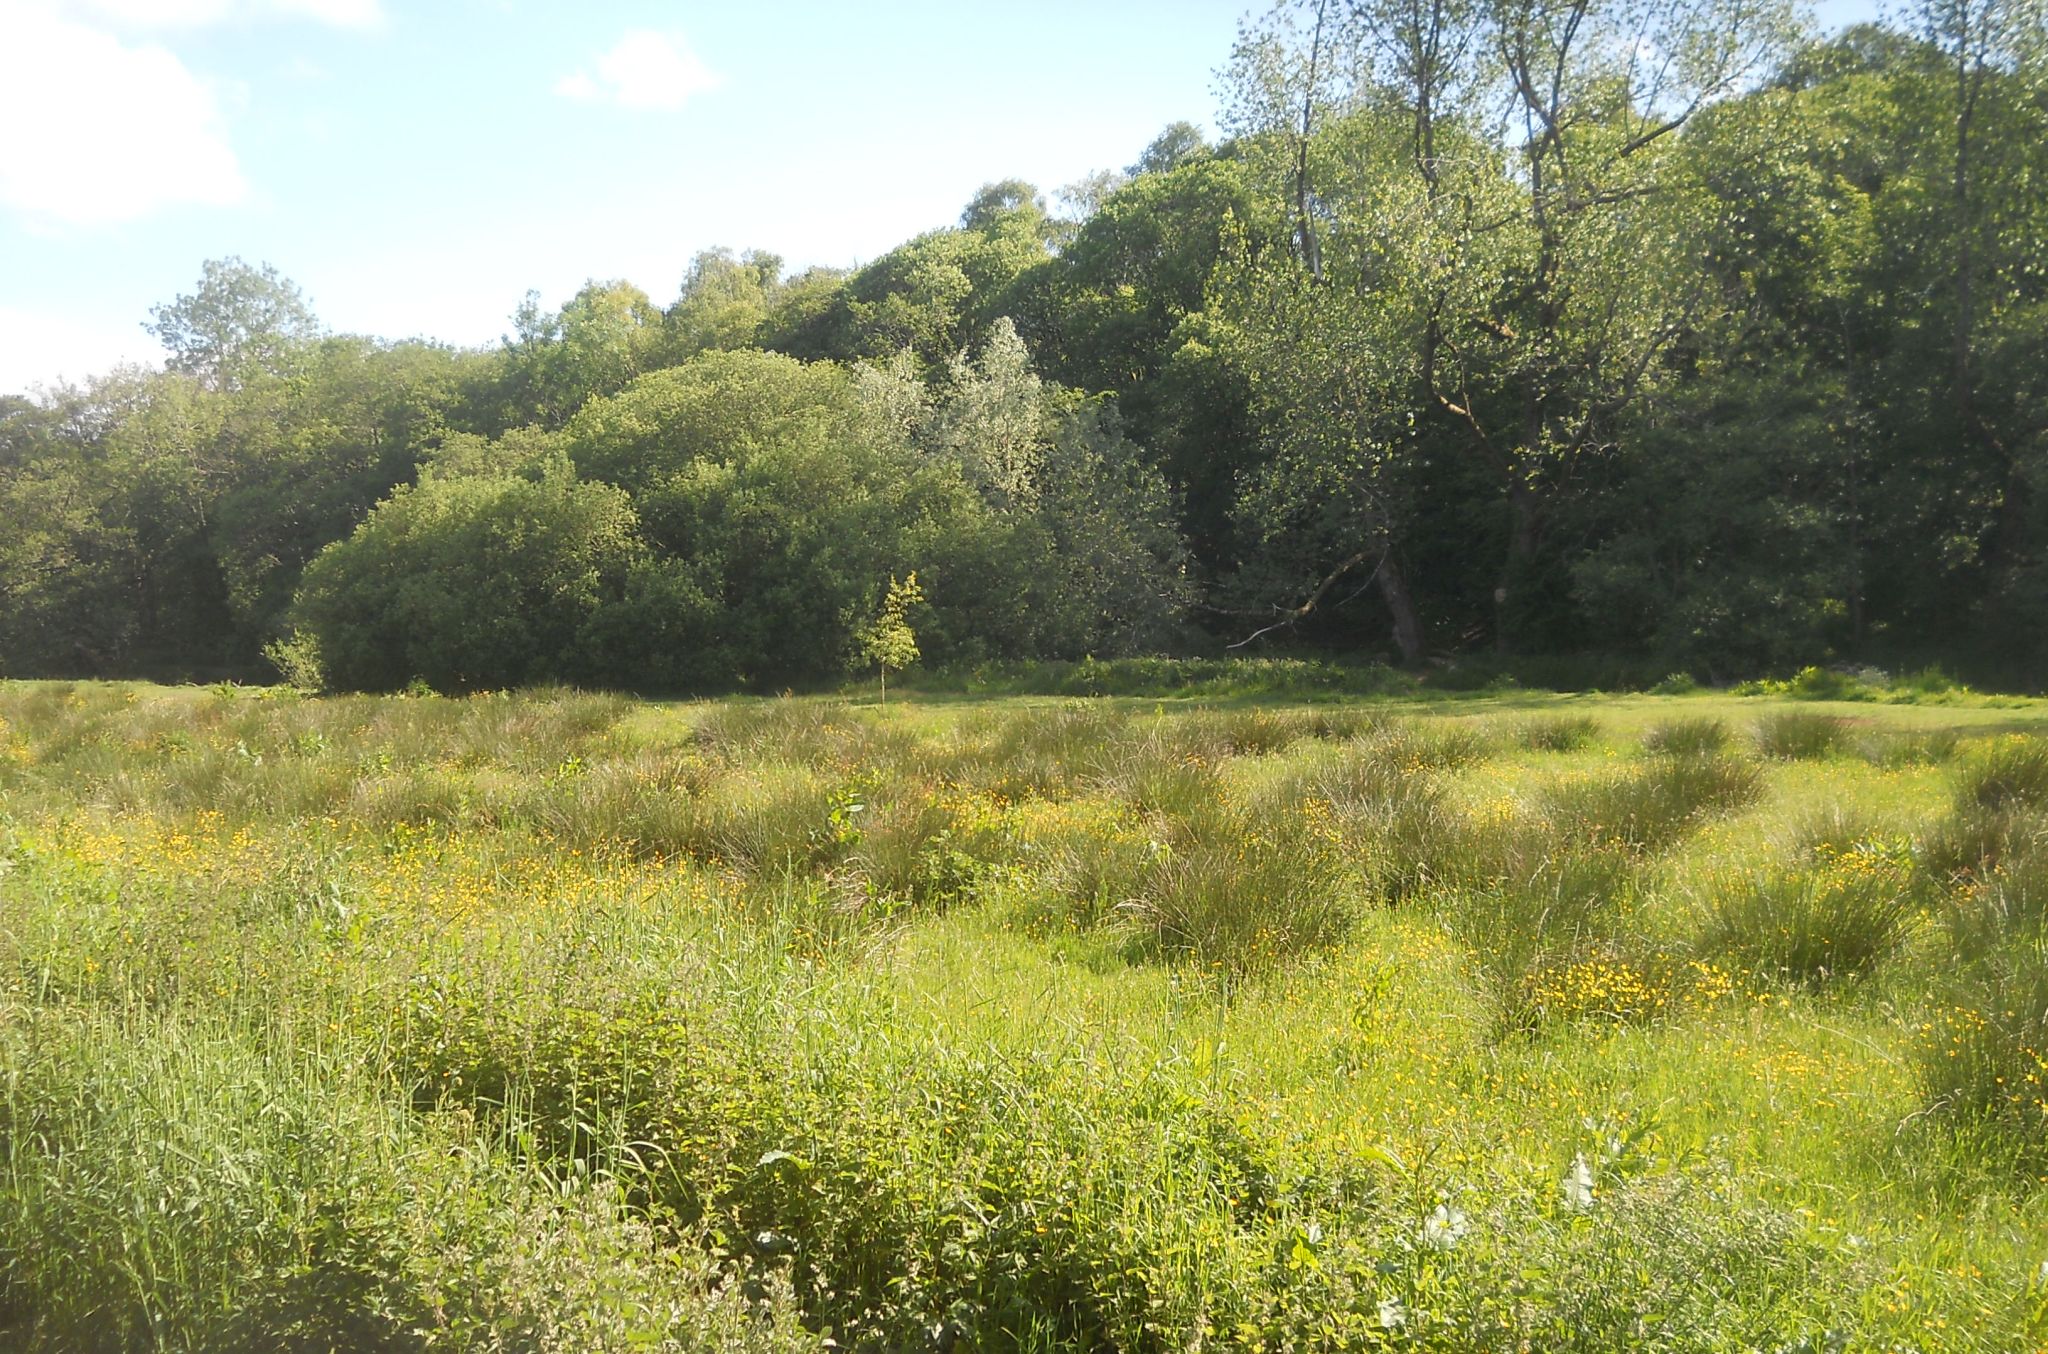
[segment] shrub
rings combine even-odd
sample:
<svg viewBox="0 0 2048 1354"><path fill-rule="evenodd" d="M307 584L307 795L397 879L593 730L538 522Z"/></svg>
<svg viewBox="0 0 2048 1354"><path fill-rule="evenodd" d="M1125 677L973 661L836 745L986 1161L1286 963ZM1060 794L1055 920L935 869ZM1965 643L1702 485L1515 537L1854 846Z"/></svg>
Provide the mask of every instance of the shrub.
<svg viewBox="0 0 2048 1354"><path fill-rule="evenodd" d="M634 506L623 491L557 474L539 482L517 479L436 480L393 492L344 540L329 546L307 567L293 611L297 632L316 646L325 678L344 688L392 691L419 677L444 692L589 676L586 630L602 610L622 597L628 572L642 549Z"/></svg>

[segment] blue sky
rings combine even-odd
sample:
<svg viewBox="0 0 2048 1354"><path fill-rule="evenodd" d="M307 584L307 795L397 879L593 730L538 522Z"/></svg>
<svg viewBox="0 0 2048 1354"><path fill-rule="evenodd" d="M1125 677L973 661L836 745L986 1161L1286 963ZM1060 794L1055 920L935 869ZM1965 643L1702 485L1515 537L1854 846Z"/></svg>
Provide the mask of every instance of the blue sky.
<svg viewBox="0 0 2048 1354"><path fill-rule="evenodd" d="M331 329L475 344L495 340L527 287L557 305L588 278L627 277L666 303L696 250L717 245L774 250L795 266L867 260L917 232L950 222L980 183L1018 175L1049 189L1132 159L1162 126L1180 117L1214 126L1215 76L1250 0L892 0L741 4L683 0L0 0L0 392L156 355L139 326L151 304L191 288L203 259L233 254L271 263L299 282ZM1869 0L1827 0L1823 20L1851 17Z"/></svg>

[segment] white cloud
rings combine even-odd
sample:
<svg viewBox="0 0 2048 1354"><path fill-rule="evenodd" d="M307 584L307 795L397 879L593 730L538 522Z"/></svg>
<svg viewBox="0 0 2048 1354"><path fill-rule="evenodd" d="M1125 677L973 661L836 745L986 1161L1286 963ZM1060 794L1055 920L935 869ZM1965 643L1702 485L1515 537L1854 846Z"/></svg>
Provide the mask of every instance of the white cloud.
<svg viewBox="0 0 2048 1354"><path fill-rule="evenodd" d="M253 7L282 16L305 18L337 27L367 29L381 27L386 20L379 0L269 0Z"/></svg>
<svg viewBox="0 0 2048 1354"><path fill-rule="evenodd" d="M343 28L370 29L382 27L386 17L380 0L0 0L0 7L21 6L40 9L47 14L79 21L108 24L123 30L167 30L199 28L232 20L269 19L301 19Z"/></svg>
<svg viewBox="0 0 2048 1354"><path fill-rule="evenodd" d="M0 395L26 392L37 385L55 385L64 381L80 382L125 364L158 365L162 356L155 343L136 325L100 326L65 311L44 312L0 305Z"/></svg>
<svg viewBox="0 0 2048 1354"><path fill-rule="evenodd" d="M59 17L48 9L0 1L0 204L22 213L31 225L112 223L136 219L164 206L185 203L229 205L243 200L248 189L225 130L216 92L161 46L126 44L113 36Z"/></svg>
<svg viewBox="0 0 2048 1354"><path fill-rule="evenodd" d="M233 19L261 18L304 19L337 27L367 29L380 27L386 21L380 0L39 0L45 9L104 20L122 27L160 29L201 27Z"/></svg>
<svg viewBox="0 0 2048 1354"><path fill-rule="evenodd" d="M125 27L148 28L181 28L201 26L225 20L232 8L231 0L69 0L44 0L43 9L55 13L69 13L82 18L98 18Z"/></svg>
<svg viewBox="0 0 2048 1354"><path fill-rule="evenodd" d="M553 89L557 94L578 100L611 102L625 108L665 110L680 108L690 97L719 87L724 80L698 57L680 35L647 29L629 30L615 46L595 60L595 76L581 68L557 82Z"/></svg>

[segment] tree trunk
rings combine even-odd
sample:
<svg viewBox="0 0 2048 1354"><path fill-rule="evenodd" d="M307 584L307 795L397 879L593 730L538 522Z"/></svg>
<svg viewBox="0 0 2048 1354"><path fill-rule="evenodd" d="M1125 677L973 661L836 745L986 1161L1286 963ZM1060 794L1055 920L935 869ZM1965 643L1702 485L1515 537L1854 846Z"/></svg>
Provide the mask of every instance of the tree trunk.
<svg viewBox="0 0 2048 1354"><path fill-rule="evenodd" d="M1392 635L1401 656L1402 666L1408 668L1420 667L1426 656L1420 620L1404 574L1390 551L1380 565L1376 577L1381 595L1392 617Z"/></svg>
<svg viewBox="0 0 2048 1354"><path fill-rule="evenodd" d="M1532 571L1538 544L1540 499L1537 491L1518 475L1511 473L1507 484L1510 513L1509 537L1501 574L1495 592L1495 648L1502 655L1512 652L1519 627L1515 619L1515 609L1521 602L1520 592Z"/></svg>

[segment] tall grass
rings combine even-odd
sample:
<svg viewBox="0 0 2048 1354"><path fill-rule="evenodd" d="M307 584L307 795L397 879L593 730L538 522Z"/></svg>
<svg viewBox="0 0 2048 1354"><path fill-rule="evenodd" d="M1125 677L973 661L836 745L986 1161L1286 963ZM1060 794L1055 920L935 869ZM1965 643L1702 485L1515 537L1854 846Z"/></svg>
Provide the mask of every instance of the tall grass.
<svg viewBox="0 0 2048 1354"><path fill-rule="evenodd" d="M653 707L575 694L315 700L133 687L0 687L0 1348L629 1348L1177 1350L1201 1347L1591 1350L1846 1347L2029 1348L2034 1186L1970 1146L2039 1136L2014 1090L2034 1070L2041 901L2026 753L1996 743L1887 775L1859 756L1799 768L1736 756L1698 729L1645 737L1652 755L1623 755L1633 702L1581 717L1398 715L1379 707L1181 709L1094 702L999 707L793 699ZM1926 865L1942 826L1997 821L1999 836L1960 873ZM1802 814L1820 785L1858 808ZM1927 1058L1917 1088L1904 1069L1924 1023Z"/></svg>
<svg viewBox="0 0 2048 1354"><path fill-rule="evenodd" d="M818 1343L799 1323L786 1285L771 1281L751 1297L700 1249L658 1246L656 1229L631 1214L621 1177L555 1176L518 1157L516 1122L481 1133L466 1117L406 1114L339 1049L305 1058L279 1055L242 1031L201 1020L107 1015L69 1022L46 1012L7 1027L8 1071L0 1104L0 1228L8 1240L0 1270L0 1333L10 1348L63 1350L512 1348L563 1351L632 1347L701 1350L814 1350Z"/></svg>

